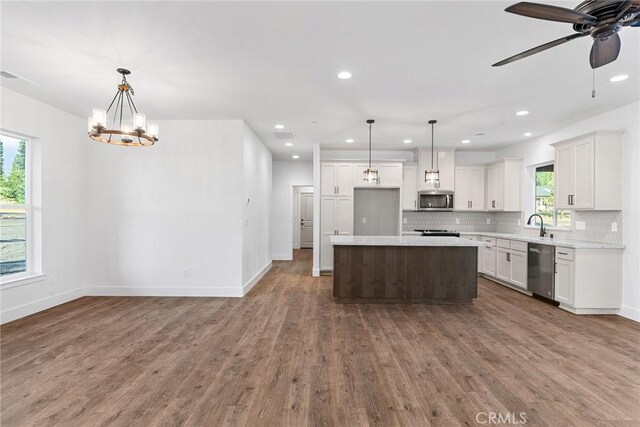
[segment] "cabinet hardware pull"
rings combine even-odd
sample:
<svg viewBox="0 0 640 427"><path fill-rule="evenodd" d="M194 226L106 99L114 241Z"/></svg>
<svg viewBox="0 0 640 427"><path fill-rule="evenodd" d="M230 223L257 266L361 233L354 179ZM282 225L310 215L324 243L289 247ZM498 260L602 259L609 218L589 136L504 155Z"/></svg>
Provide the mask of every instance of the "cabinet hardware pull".
<svg viewBox="0 0 640 427"><path fill-rule="evenodd" d="M468 202L470 203L470 208L474 207L473 206L473 201Z"/></svg>
<svg viewBox="0 0 640 427"><path fill-rule="evenodd" d="M558 254L564 255L568 255L568 253L564 252L558 252Z"/></svg>
<svg viewBox="0 0 640 427"><path fill-rule="evenodd" d="M507 261L510 262L511 262L511 253L507 253Z"/></svg>
<svg viewBox="0 0 640 427"><path fill-rule="evenodd" d="M568 195L568 205L571 205L571 195Z"/></svg>

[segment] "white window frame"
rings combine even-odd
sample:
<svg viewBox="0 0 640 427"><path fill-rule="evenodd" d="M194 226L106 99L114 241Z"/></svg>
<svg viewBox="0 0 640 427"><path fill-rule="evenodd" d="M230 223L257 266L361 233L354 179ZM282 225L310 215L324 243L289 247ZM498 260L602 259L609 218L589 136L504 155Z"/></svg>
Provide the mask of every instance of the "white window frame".
<svg viewBox="0 0 640 427"><path fill-rule="evenodd" d="M40 231L39 221L40 217L38 215L38 226L36 226L36 215L34 215L34 187L33 180L34 176L33 165L33 158L34 144L33 139L28 137L3 130L0 130L0 134L9 137L25 141L25 201L24 205L9 204L0 204L0 209L11 208L18 206L24 206L26 215L26 225L25 229L26 233L26 266L25 271L4 276L0 276L0 285L8 285L20 281L38 276L40 276L41 261L38 255L41 245L40 236L36 236L36 229Z"/></svg>
<svg viewBox="0 0 640 427"><path fill-rule="evenodd" d="M533 209L532 214L537 214L536 194L537 190L536 179L537 169L543 167L547 166L552 165L554 166L554 183L555 185L555 161L550 161L548 162L541 163L532 166L533 194ZM557 219L558 211L554 206L553 213L553 224L545 224L545 228L553 230L567 231L571 231L571 223L569 226L557 225ZM525 227L534 228L539 228L539 226L529 225L525 225Z"/></svg>

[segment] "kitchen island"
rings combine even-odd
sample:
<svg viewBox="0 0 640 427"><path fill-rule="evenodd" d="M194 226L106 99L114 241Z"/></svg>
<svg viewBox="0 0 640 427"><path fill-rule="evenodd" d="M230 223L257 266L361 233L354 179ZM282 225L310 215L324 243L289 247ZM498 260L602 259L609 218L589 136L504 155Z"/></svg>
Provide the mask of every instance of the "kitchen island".
<svg viewBox="0 0 640 427"><path fill-rule="evenodd" d="M485 243L454 237L391 236L331 236L334 253L333 284L333 296L337 302L350 303L471 303L477 296L477 250Z"/></svg>

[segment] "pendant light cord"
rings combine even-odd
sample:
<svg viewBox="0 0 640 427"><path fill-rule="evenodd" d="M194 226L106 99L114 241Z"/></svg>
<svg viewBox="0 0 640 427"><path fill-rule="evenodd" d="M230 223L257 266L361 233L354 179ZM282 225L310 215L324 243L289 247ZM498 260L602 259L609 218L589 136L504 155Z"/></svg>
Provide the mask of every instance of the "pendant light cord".
<svg viewBox="0 0 640 427"><path fill-rule="evenodd" d="M435 169L434 168L434 123L431 123L432 131L432 137L431 162L431 170Z"/></svg>

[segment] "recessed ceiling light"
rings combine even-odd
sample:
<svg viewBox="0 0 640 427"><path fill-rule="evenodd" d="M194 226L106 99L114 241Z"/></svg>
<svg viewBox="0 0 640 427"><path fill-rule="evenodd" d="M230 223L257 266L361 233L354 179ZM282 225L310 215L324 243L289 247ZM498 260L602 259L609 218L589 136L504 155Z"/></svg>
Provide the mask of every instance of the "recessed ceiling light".
<svg viewBox="0 0 640 427"><path fill-rule="evenodd" d="M346 139L345 142L348 143L353 143L354 141L354 139L353 139L349 138L351 139Z"/></svg>
<svg viewBox="0 0 640 427"><path fill-rule="evenodd" d="M611 77L609 81L612 82L618 82L626 80L629 76L625 74L620 74L622 75L618 75Z"/></svg>
<svg viewBox="0 0 640 427"><path fill-rule="evenodd" d="M345 70L338 73L337 77L344 80L349 79L352 77L352 73L348 71Z"/></svg>
<svg viewBox="0 0 640 427"><path fill-rule="evenodd" d="M285 143L286 146L293 146L293 143L289 142Z"/></svg>
<svg viewBox="0 0 640 427"><path fill-rule="evenodd" d="M280 124L276 124L274 127L277 129L284 129L284 125Z"/></svg>
<svg viewBox="0 0 640 427"><path fill-rule="evenodd" d="M403 143L407 144L412 143L412 140L410 139L406 139L402 141L404 142Z"/></svg>
<svg viewBox="0 0 640 427"><path fill-rule="evenodd" d="M524 116L529 114L530 113L526 110L521 110L523 111L519 111L515 114L518 116Z"/></svg>
<svg viewBox="0 0 640 427"><path fill-rule="evenodd" d="M298 155L293 155L292 158L295 159L299 159L300 156Z"/></svg>
<svg viewBox="0 0 640 427"><path fill-rule="evenodd" d="M532 133L531 132L527 132L523 134L525 135L523 136L527 137L532 136Z"/></svg>
<svg viewBox="0 0 640 427"><path fill-rule="evenodd" d="M469 144L471 141L468 139L464 139L466 140L462 140L461 143L464 144Z"/></svg>

